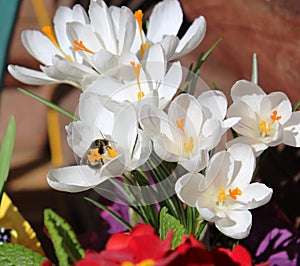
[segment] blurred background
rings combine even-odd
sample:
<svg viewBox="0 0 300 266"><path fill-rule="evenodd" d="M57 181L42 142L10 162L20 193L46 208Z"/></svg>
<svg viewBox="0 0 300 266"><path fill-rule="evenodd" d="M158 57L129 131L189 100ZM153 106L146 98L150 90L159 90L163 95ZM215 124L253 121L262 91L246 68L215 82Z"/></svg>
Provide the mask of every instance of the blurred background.
<svg viewBox="0 0 300 266"><path fill-rule="evenodd" d="M6 191L25 218L32 224L42 242L48 244L42 228L43 209L51 208L70 222L76 232L82 234L93 231L99 231L100 218L96 210L83 200L84 195L94 196L93 191L76 194L63 193L52 190L46 182L46 174L52 167L74 164L73 154L66 142L66 135L64 128L71 120L59 114L60 138L63 156L59 162L51 161L51 152L49 146L49 127L47 123L48 107L17 91L17 87L22 87L52 101L71 112L75 112L80 91L67 85L34 87L22 84L9 75L6 69L6 64L15 64L38 69L40 64L23 49L20 36L23 29L40 29L32 0L19 0L15 23L7 50L3 72L4 77L1 89L0 122L0 140L3 137L10 115L15 115L17 127L17 135L10 173L6 187ZM200 0L180 0L185 16L181 32L184 32L194 19L200 15L206 16L207 24L207 34L201 45L194 51L180 60L185 67L196 62L201 53L206 51L220 38L223 39L201 68L200 76L211 86L213 82L230 97L230 87L239 79L250 79L251 73L252 54L257 53L259 84L266 92L281 91L286 93L294 105L300 98L300 0L294 0ZM270 155L266 161L260 178L274 189L274 200L293 228L300 228L300 153L299 149L281 146L270 150ZM114 0L105 2L109 5L127 5L133 10L142 9L147 17L156 1L139 1ZM55 0L38 0L43 2L51 19L59 5L71 6L78 2L88 9L89 1ZM10 1L0 0L0 7L10 5Z"/></svg>

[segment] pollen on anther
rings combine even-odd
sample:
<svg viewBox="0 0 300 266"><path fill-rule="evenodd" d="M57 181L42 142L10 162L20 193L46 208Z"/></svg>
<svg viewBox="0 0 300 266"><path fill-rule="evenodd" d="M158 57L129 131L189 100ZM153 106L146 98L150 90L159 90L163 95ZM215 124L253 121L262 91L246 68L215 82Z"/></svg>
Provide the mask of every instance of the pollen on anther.
<svg viewBox="0 0 300 266"><path fill-rule="evenodd" d="M86 47L83 43L83 41L79 41L79 42L76 40L73 41L74 46L74 48L73 46L74 51L81 51L79 50L83 51L93 54L94 54L94 52Z"/></svg>
<svg viewBox="0 0 300 266"><path fill-rule="evenodd" d="M55 36L52 26L44 26L42 29L43 33L47 36L56 47L59 47L58 43Z"/></svg>

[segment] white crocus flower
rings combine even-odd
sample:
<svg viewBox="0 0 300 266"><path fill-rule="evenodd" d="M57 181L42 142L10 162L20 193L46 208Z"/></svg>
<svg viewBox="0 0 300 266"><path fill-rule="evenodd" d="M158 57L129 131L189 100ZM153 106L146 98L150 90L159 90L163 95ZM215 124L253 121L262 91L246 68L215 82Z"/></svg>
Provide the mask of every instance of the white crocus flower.
<svg viewBox="0 0 300 266"><path fill-rule="evenodd" d="M161 110L168 104L177 92L182 80L182 68L180 62L176 62L168 65L165 59L165 54L163 49L159 43L150 47L145 61L130 61L130 67L128 66L114 70L120 73L121 77L119 79L104 75L87 86L84 91L97 94L103 98L103 100L108 99L121 103L125 101L128 101L133 103L140 108L140 105L146 102L152 101L153 98L158 97L158 106Z"/></svg>
<svg viewBox="0 0 300 266"><path fill-rule="evenodd" d="M208 160L208 152L216 147L220 140L224 132L220 121L214 117L210 118L206 116L200 104L194 96L187 94L181 94L174 99L171 103L168 110L168 114L150 105L145 104L142 108L140 114L140 123L145 132L153 141L154 150L161 159L172 162L177 162L190 172L198 172L206 167Z"/></svg>
<svg viewBox="0 0 300 266"><path fill-rule="evenodd" d="M76 155L80 158L79 165L55 169L50 171L47 176L47 180L50 186L57 190L73 192L80 192L94 187L105 181L109 178L121 176L126 172L134 170L141 165L148 159L151 152L150 140L138 129L137 114L134 106L130 103L119 105L118 112L106 116L105 114L110 112L102 110L96 94L82 93L79 105L79 116L82 120L73 122L67 127L68 137L68 142ZM103 120L107 121L108 125L104 124L103 129L98 127L103 125ZM105 132L110 134L103 134Z"/></svg>
<svg viewBox="0 0 300 266"><path fill-rule="evenodd" d="M21 39L24 46L28 52L42 64L40 67L42 71L39 71L15 65L9 65L8 70L15 78L26 84L38 85L60 83L68 83L79 88L81 78L86 75L94 75L96 74L94 70L81 64L75 64L75 62L83 63L80 55L76 54L73 49L73 45L69 40L66 32L67 28L67 23L75 21L82 24L86 24L90 22L85 11L80 5L75 5L72 9L68 7L61 7L56 11L53 22L53 29L50 25L43 28L43 33L35 30L26 30L22 32ZM70 63L67 75L62 72L55 65L58 58L63 58Z"/></svg>
<svg viewBox="0 0 300 266"><path fill-rule="evenodd" d="M140 56L142 58L148 47L156 43L160 43L164 49L168 60L175 59L190 52L196 48L204 38L206 31L206 22L204 16L199 16L193 23L181 39L180 40L177 36L181 25L183 21L183 13L178 0L163 0L155 6L149 19L147 34L144 34L142 27L142 21L143 15L141 10L136 11L135 16L136 17L138 26L135 41L133 47L136 51L140 51Z"/></svg>
<svg viewBox="0 0 300 266"><path fill-rule="evenodd" d="M192 207L196 207L202 218L210 222L214 222L216 226L223 234L236 239L241 239L247 237L251 228L252 222L252 215L248 209L256 208L265 204L269 201L272 195L272 190L263 184L259 183L250 183L255 166L255 157L250 146L245 144L235 144L226 151L222 151L214 155L211 159L205 173L205 176L199 173L189 173L179 178L175 186L176 193L183 202Z"/></svg>
<svg viewBox="0 0 300 266"><path fill-rule="evenodd" d="M242 80L235 83L231 90L231 94L233 103L228 110L228 117L241 117L241 120L237 124L233 126L233 129L242 136L236 138L229 143L230 146L234 143L241 142L252 145L258 157L269 146L275 146L281 143L292 146L300 147L300 111L292 112L292 106L287 96L282 92L273 92L267 95L260 87L251 82L244 80Z"/></svg>

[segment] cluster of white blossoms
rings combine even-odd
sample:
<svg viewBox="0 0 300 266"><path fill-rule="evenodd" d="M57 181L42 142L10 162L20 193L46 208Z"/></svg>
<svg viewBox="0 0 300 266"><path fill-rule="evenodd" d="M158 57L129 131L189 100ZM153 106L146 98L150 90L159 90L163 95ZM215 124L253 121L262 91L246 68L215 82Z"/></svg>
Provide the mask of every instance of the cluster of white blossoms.
<svg viewBox="0 0 300 266"><path fill-rule="evenodd" d="M240 80L231 89L233 103L230 107L224 94L217 90L206 90L197 97L179 90L184 78L183 69L179 61L172 61L188 53L198 46L204 37L206 29L206 20L201 16L196 19L181 39L176 36L183 21L183 14L178 0L164 0L155 6L149 18L147 33L143 29L143 14L141 10L134 12L125 7L107 6L103 0L91 0L88 15L81 6L76 5L72 8L60 7L55 14L53 27L45 27L42 32L28 30L22 33L22 41L29 53L42 63L39 71L11 65L7 68L13 76L25 83L38 85L42 84L63 83L71 84L82 89L78 107L78 119L67 126L68 142L78 158L78 165L51 170L47 177L50 186L61 191L77 192L86 190L97 186L110 178L124 176L145 164L153 151L164 161L178 163L185 172L176 182L175 191L180 199L186 204L197 208L202 218L215 224L220 231L233 238L243 238L247 236L251 227L251 214L248 210L262 205L269 201L273 190L261 183L252 183L252 177L255 167L256 157L269 146L274 146L280 143L300 147L300 112L292 112L291 104L284 93L276 92L266 95L261 88L251 82ZM232 127L240 136L227 143L228 149L214 153L223 135Z"/></svg>

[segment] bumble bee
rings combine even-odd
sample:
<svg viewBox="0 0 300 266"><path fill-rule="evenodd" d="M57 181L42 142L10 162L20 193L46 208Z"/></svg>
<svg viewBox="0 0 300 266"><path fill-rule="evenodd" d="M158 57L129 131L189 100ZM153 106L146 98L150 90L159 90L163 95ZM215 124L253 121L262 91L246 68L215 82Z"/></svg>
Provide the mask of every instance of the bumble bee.
<svg viewBox="0 0 300 266"><path fill-rule="evenodd" d="M115 150L113 148L110 144L110 140L104 138L102 139L98 139L94 140L86 152L81 159L80 163L86 165L87 165L94 169L100 169L101 167L104 163L104 159L111 158L113 158L112 157L110 153Z"/></svg>

